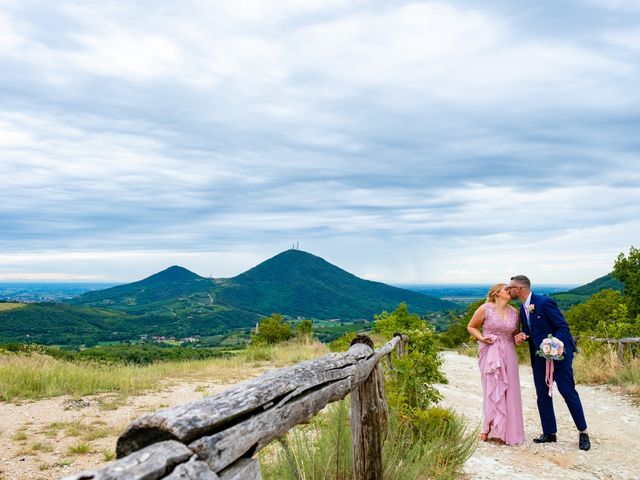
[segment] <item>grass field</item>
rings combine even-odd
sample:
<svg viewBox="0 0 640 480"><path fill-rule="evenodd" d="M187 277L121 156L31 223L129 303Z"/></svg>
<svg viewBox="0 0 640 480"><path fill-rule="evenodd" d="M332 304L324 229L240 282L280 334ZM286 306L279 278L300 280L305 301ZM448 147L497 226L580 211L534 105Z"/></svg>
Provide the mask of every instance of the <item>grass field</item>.
<svg viewBox="0 0 640 480"><path fill-rule="evenodd" d="M24 303L8 303L0 302L0 312L13 310L25 307L27 305Z"/></svg>
<svg viewBox="0 0 640 480"><path fill-rule="evenodd" d="M326 346L317 342L301 342L297 341L275 347L251 348L220 358L190 361L170 362L161 362L143 366L127 365L109 365L87 362L72 362L55 359L49 356L35 353L30 354L0 353L0 401L14 401L52 397L63 395L79 396L104 393L115 393L121 395L135 395L159 388L161 382L189 379L215 379L230 383L251 375L254 369L267 366L281 367L304 360L318 357L327 352Z"/></svg>

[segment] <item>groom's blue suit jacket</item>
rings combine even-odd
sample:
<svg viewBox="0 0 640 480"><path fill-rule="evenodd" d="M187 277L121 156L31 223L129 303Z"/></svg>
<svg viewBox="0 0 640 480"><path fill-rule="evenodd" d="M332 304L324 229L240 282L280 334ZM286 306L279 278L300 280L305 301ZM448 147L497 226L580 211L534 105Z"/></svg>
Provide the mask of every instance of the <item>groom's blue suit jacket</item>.
<svg viewBox="0 0 640 480"><path fill-rule="evenodd" d="M530 305L534 305L534 310L530 315L530 320L531 328L527 323L527 319L523 304L520 308L520 315L522 326L522 331L529 335L529 346L531 351L532 361L535 357L535 352L538 350L542 340L550 334L559 339L564 343L566 353L572 357L573 352L577 352L576 343L572 336L567 322L560 311L556 303L552 298L534 294L532 292Z"/></svg>

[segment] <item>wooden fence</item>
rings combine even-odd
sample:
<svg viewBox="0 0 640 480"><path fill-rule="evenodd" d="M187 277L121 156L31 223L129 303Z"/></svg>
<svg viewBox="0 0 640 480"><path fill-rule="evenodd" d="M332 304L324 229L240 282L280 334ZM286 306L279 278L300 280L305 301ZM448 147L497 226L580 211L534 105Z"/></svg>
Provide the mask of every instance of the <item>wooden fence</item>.
<svg viewBox="0 0 640 480"><path fill-rule="evenodd" d="M352 436L355 480L382 480L381 452L387 429L387 409L382 368L379 362L384 356L391 366L391 352L395 349L398 356L405 355L409 338L396 332L391 341L375 351L369 337L361 335L355 338L347 352L330 354L286 368L278 369L256 378L238 384L218 394L201 400L151 413L135 420L118 439L116 449L117 460L98 470L82 472L68 476L63 480L196 480L261 480L260 464L254 455L275 439L280 439L295 425L306 423L329 403L345 398L351 392L350 420Z"/></svg>
<svg viewBox="0 0 640 480"><path fill-rule="evenodd" d="M602 338L588 336L586 337L576 337L576 340L585 339L598 342L603 342L611 344L617 344L617 355L619 360L623 362L624 356L624 351L625 345L640 343L640 338L622 338L618 339Z"/></svg>

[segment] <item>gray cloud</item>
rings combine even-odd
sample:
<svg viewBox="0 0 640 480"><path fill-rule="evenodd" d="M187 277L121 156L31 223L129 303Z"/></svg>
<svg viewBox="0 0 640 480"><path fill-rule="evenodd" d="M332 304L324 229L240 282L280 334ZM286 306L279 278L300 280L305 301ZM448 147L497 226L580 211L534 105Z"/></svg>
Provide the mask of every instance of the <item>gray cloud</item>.
<svg viewBox="0 0 640 480"><path fill-rule="evenodd" d="M625 1L562 2L491 2L479 8L476 2L286 2L193 2L176 8L148 3L40 5L28 2L5 2L0 11L0 160L3 176L0 197L1 236L0 279L30 272L89 275L92 268L108 279L134 279L175 259L199 264L216 275L233 274L296 240L358 273L390 281L489 280L519 262L548 257L557 268L541 267L538 278L582 282L609 269L614 255L637 239L640 168L638 131L640 127L635 12ZM212 259L226 266L218 273Z"/></svg>

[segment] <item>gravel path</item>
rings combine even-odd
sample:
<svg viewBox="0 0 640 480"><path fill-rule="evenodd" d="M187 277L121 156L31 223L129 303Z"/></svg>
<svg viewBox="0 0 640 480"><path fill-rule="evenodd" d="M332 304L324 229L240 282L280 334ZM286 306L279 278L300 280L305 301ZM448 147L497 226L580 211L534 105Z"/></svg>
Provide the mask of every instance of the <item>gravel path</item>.
<svg viewBox="0 0 640 480"><path fill-rule="evenodd" d="M578 435L566 405L559 394L554 393L554 403L558 425L558 442L554 444L535 445L531 440L541 433L531 369L527 366L520 366L520 374L525 422L525 444L521 446L504 446L491 442L480 442L477 450L467 462L464 469L468 479L485 479L506 478L513 480L561 479L565 480L584 479L640 480L640 465L637 459L640 451L640 409L629 400L606 387L577 385L588 423L592 447L590 451L584 452L578 449L577 442ZM444 368L449 384L437 386L444 396L441 406L452 408L467 419L473 427L480 424L482 413L482 392L476 359L453 352L443 352Z"/></svg>

